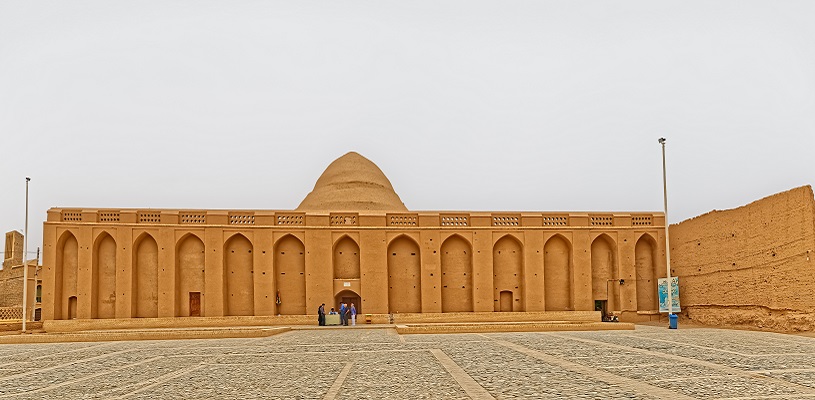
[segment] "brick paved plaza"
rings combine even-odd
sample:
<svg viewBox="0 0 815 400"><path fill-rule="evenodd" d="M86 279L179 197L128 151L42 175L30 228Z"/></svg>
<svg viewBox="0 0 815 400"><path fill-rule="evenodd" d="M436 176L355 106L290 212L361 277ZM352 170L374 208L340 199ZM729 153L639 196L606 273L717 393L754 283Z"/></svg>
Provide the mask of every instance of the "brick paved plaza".
<svg viewBox="0 0 815 400"><path fill-rule="evenodd" d="M391 398L400 399L441 398L617 398L646 399L669 398L815 398L815 338L769 333L711 329L681 329L676 331L639 325L635 331L421 335L399 335L392 329L339 329L297 330L266 338L77 343L0 346L0 398L27 399L189 398L236 399L271 398Z"/></svg>

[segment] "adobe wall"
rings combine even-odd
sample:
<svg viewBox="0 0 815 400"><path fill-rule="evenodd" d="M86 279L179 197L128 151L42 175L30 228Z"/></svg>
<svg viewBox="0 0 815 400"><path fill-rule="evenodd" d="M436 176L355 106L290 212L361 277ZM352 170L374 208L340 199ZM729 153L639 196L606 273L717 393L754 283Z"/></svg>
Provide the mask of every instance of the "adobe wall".
<svg viewBox="0 0 815 400"><path fill-rule="evenodd" d="M22 307L22 286L23 280L22 276L23 272L23 268L17 268L7 267L0 271L0 307Z"/></svg>
<svg viewBox="0 0 815 400"><path fill-rule="evenodd" d="M815 199L810 185L776 194L732 210L714 211L670 226L671 266L674 275L679 276L682 313L692 321L711 325L746 326L782 331L815 330L815 225Z"/></svg>
<svg viewBox="0 0 815 400"><path fill-rule="evenodd" d="M45 320L300 315L312 314L322 302L330 309L346 297L357 304L358 312L377 314L488 312L593 312L596 301L608 305L604 311L617 313L624 320L649 320L660 316L655 309L656 279L665 272L664 215L657 213L526 213L442 212L402 213L331 213L261 210L74 210L50 209L43 233L43 316Z"/></svg>
<svg viewBox="0 0 815 400"><path fill-rule="evenodd" d="M0 308L15 307L21 307L22 303L22 280L23 268L13 268L22 265L23 243L23 235L16 231L10 231L5 234L5 245L4 258L0 272ZM9 312L0 312L0 319L3 319L3 315Z"/></svg>

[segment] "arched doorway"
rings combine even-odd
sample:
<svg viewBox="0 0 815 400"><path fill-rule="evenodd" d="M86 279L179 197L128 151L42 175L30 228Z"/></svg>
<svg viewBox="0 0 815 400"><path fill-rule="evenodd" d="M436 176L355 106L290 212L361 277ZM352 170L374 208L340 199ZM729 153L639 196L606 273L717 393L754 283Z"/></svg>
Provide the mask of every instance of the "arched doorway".
<svg viewBox="0 0 815 400"><path fill-rule="evenodd" d="M419 246L416 242L407 236L400 236L389 243L387 263L388 269L388 282L389 288L388 292L389 308L389 313L418 313L422 311L421 296L421 262Z"/></svg>
<svg viewBox="0 0 815 400"><path fill-rule="evenodd" d="M254 315L254 285L253 262L253 246L249 239L239 233L229 239L224 246L224 268L226 292L226 315L235 316L249 316Z"/></svg>
<svg viewBox="0 0 815 400"><path fill-rule="evenodd" d="M176 316L202 316L205 282L205 247L203 241L195 235L189 233L178 243L176 253Z"/></svg>
<svg viewBox="0 0 815 400"><path fill-rule="evenodd" d="M333 255L333 263L334 279L360 279L360 266L359 247L354 240L347 236L345 236L335 244Z"/></svg>
<svg viewBox="0 0 815 400"><path fill-rule="evenodd" d="M473 312L472 267L472 253L470 245L464 238L456 234L445 240L441 246L441 257L442 287L441 291L442 303L442 312Z"/></svg>
<svg viewBox="0 0 815 400"><path fill-rule="evenodd" d="M361 298L358 294L351 290L343 290L336 295L334 304L330 306L335 308L335 310L339 310L339 304L344 301L349 307L353 303L356 309L357 314L361 314Z"/></svg>
<svg viewBox="0 0 815 400"><path fill-rule="evenodd" d="M149 234L145 233L137 239L134 246L133 275L132 283L133 289L133 317L140 318L153 318L158 317L158 270L159 266L157 241Z"/></svg>
<svg viewBox="0 0 815 400"><path fill-rule="evenodd" d="M620 311L619 304L619 286L614 241L606 234L601 234L592 242L591 251L592 289L592 294L596 309L598 308L606 314L615 311Z"/></svg>
<svg viewBox="0 0 815 400"><path fill-rule="evenodd" d="M572 310L572 294L571 285L572 281L571 266L571 247L567 240L561 235L555 235L546 242L544 246L544 284L545 306L545 311L565 311Z"/></svg>
<svg viewBox="0 0 815 400"><path fill-rule="evenodd" d="M659 309L657 293L657 280L659 276L657 269L656 242L650 235L644 234L637 242L635 246L635 265L636 277L637 311L655 311Z"/></svg>
<svg viewBox="0 0 815 400"><path fill-rule="evenodd" d="M117 271L116 262L116 243L109 233L103 232L97 239L94 248L94 252L92 266L92 276L93 284L92 299L92 318L98 318L102 319L115 317L116 291L116 275Z"/></svg>
<svg viewBox="0 0 815 400"><path fill-rule="evenodd" d="M66 231L60 239L56 257L55 274L54 319L71 319L71 306L69 298L78 296L77 284L78 266L78 243L74 235L70 232ZM73 318L76 318L76 307L74 306Z"/></svg>
<svg viewBox="0 0 815 400"><path fill-rule="evenodd" d="M505 309L518 312L524 309L522 301L523 295L523 246L513 235L506 235L495 243L493 249L493 275L495 311L502 311ZM503 305L507 301L511 305Z"/></svg>
<svg viewBox="0 0 815 400"><path fill-rule="evenodd" d="M275 246L274 264L276 271L276 280L275 284L281 301L277 306L278 315L303 315L307 314L306 305L305 254L304 244L296 237L292 235L286 235L277 242Z"/></svg>

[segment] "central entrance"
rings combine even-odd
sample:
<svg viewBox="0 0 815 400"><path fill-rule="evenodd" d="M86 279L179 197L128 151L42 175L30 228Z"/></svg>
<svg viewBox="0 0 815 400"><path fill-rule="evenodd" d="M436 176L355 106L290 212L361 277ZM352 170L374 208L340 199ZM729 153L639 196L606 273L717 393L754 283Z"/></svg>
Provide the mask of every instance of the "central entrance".
<svg viewBox="0 0 815 400"><path fill-rule="evenodd" d="M346 303L349 307L352 302L356 309L356 313L359 314L361 313L361 298L358 294L353 291L349 290L343 290L335 296L335 302L334 306L335 310L339 311L339 304L342 302Z"/></svg>

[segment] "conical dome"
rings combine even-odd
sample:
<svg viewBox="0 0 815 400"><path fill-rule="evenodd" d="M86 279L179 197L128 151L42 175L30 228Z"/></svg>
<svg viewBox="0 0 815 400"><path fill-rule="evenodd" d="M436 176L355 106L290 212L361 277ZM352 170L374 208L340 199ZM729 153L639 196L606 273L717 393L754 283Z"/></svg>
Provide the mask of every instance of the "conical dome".
<svg viewBox="0 0 815 400"><path fill-rule="evenodd" d="M407 211L407 209L395 192L389 180L374 163L355 152L349 152L331 163L317 181L314 188L298 206L297 211Z"/></svg>

